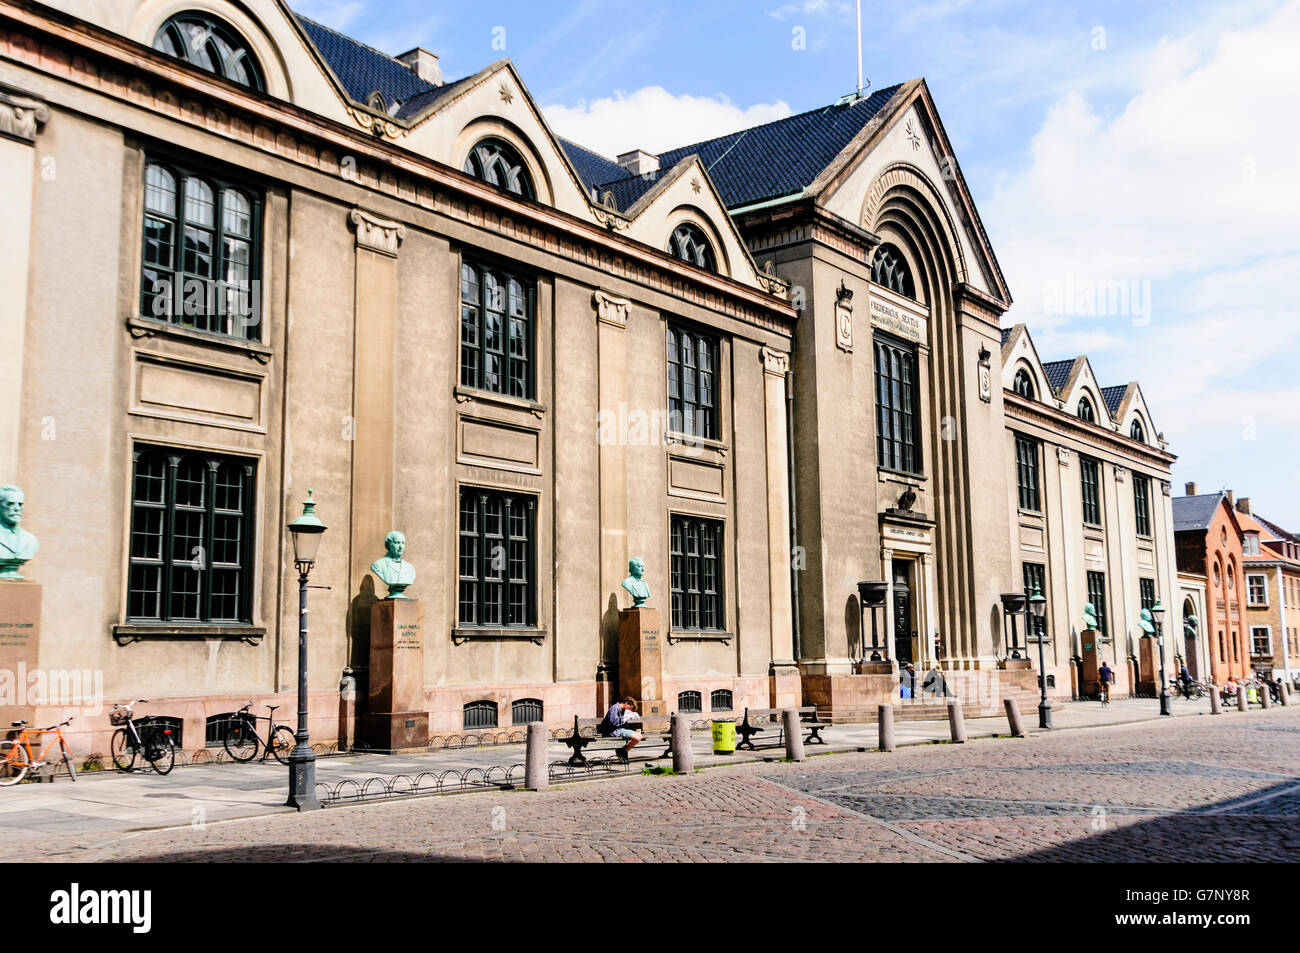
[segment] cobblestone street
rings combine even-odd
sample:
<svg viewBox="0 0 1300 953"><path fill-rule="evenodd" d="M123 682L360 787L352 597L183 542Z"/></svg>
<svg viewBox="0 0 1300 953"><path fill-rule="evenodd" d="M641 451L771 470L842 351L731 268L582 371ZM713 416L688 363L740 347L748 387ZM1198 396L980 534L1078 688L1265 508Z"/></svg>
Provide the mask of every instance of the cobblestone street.
<svg viewBox="0 0 1300 953"><path fill-rule="evenodd" d="M568 785L541 794L502 791L334 808L306 815L280 813L198 826L128 833L84 832L7 845L2 859L13 861L422 861L654 861L785 860L946 862L992 860L1083 861L1296 861L1300 854L1300 707L1171 719L1032 735L1029 739L985 738L961 746L934 744L877 752L827 754L800 764L754 762L702 771L689 778L640 776Z"/></svg>

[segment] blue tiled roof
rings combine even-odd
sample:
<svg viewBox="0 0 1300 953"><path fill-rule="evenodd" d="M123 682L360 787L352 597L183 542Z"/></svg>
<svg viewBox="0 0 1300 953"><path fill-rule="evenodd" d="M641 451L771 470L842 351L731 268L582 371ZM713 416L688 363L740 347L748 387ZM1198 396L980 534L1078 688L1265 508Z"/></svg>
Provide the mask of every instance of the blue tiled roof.
<svg viewBox="0 0 1300 953"><path fill-rule="evenodd" d="M1116 385L1101 388L1102 397L1112 417L1117 412L1127 390L1127 385Z"/></svg>
<svg viewBox="0 0 1300 953"><path fill-rule="evenodd" d="M565 148L587 186L613 192L622 211L629 207L682 159L697 153L713 180L726 207L733 208L796 193L810 185L833 160L892 97L898 85L876 91L860 101L827 106L712 139L660 153L660 172L631 177L613 162L565 142Z"/></svg>
<svg viewBox="0 0 1300 953"><path fill-rule="evenodd" d="M301 15L295 14L307 35L343 85L348 95L356 102L365 104L374 91L380 92L388 104L401 103L396 116L404 119L420 111L455 87L456 83L437 86L422 79L410 68L393 58Z"/></svg>
<svg viewBox="0 0 1300 953"><path fill-rule="evenodd" d="M1208 529L1224 494L1218 493L1193 496L1176 497L1172 499L1172 511L1175 531L1200 530Z"/></svg>
<svg viewBox="0 0 1300 953"><path fill-rule="evenodd" d="M1076 359L1069 359L1044 363L1043 367L1049 383L1054 393L1059 394L1067 381L1070 372Z"/></svg>
<svg viewBox="0 0 1300 953"><path fill-rule="evenodd" d="M1003 328L1001 331L1001 337L1000 344L1005 345L1009 338L1012 332L1013 328Z"/></svg>

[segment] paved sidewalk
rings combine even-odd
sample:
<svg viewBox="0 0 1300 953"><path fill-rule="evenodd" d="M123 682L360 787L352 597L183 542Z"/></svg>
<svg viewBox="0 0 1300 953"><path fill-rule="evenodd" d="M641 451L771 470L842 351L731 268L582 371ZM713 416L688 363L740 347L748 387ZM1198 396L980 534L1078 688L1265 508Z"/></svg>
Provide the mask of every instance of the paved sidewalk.
<svg viewBox="0 0 1300 953"><path fill-rule="evenodd" d="M60 775L51 783L27 783L0 789L0 861L30 852L36 842L54 843L69 835L112 835L130 831L197 825L220 820L292 812L283 805L287 791L287 767L271 763L183 765L164 778L141 770L128 775L113 771L80 772L75 783ZM452 790L459 775L472 771L475 779L504 780L504 770L519 764L512 777L522 783L523 744L506 744L404 755L342 754L317 759L317 778L322 799L330 787L355 797L370 778L392 779L405 775L397 789L410 788L419 780L421 790L429 790L441 775ZM1160 720L1157 700L1121 699L1104 709L1096 702L1064 703L1052 712L1057 731ZM835 725L826 731L827 746L807 745L809 756L876 749L876 725ZM692 738L697 767L782 760L785 749L775 746L728 756L713 756L709 732L694 732ZM896 721L896 743L902 747L950 740L947 721ZM967 719L968 736L972 739L1008 734L1005 716ZM630 768L596 768L595 776L634 774L651 765L670 765L670 760L634 760ZM1208 714L1208 702L1176 699L1173 712L1180 717ZM565 761L570 751L557 741L550 742L549 761ZM1037 714L1032 710L1022 713L1026 729L1036 734ZM643 758L662 753L662 746L646 744ZM371 782L370 790L381 789L384 782ZM1237 717L1235 711L1222 717L1226 720Z"/></svg>

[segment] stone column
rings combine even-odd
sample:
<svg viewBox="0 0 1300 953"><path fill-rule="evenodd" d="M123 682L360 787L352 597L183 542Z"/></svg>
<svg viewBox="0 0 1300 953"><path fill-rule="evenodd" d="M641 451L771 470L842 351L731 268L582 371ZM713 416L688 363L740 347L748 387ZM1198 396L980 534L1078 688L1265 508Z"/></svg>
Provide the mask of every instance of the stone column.
<svg viewBox="0 0 1300 953"><path fill-rule="evenodd" d="M789 485L787 431L786 375L789 368L789 353L763 347L764 378L768 504L769 570L771 653L773 676L798 674L793 656L793 624L791 570Z"/></svg>
<svg viewBox="0 0 1300 953"><path fill-rule="evenodd" d="M607 600L609 592L618 593L621 581L627 574L629 556L627 534L628 517L627 492L627 451L623 434L616 427L609 439L601 441L598 449L599 469L600 573L602 598ZM597 289L593 296L597 319L598 377L598 412L622 420L626 414L620 408L626 402L627 382L626 329L631 302ZM601 660L617 660L619 655L619 611L602 604ZM667 596L668 582L665 567L659 567L660 576L654 591Z"/></svg>
<svg viewBox="0 0 1300 953"><path fill-rule="evenodd" d="M5 292L0 298L0 339L5 342L6 364L10 372L0 376L0 484L19 480L17 470L21 424L25 330L26 324L33 193L35 178L35 139L50 115L47 105L15 88L0 83L0 206L3 210L3 225L0 229L0 286Z"/></svg>
<svg viewBox="0 0 1300 953"><path fill-rule="evenodd" d="M349 598L350 602L351 664L368 665L370 610L377 596L367 579L370 564L382 550L384 536L394 528L394 468L396 397L396 258L406 227L354 208L348 217L355 230L354 353L353 384Z"/></svg>

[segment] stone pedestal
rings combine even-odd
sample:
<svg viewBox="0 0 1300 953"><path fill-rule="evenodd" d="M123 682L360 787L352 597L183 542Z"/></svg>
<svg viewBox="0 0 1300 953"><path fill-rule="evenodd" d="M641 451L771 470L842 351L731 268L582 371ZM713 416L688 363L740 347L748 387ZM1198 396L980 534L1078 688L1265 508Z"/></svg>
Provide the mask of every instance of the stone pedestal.
<svg viewBox="0 0 1300 953"><path fill-rule="evenodd" d="M1086 630L1080 634L1080 645L1081 653L1079 659L1080 681L1080 696L1088 698L1094 698L1098 696L1099 688L1098 631L1094 630Z"/></svg>
<svg viewBox="0 0 1300 953"><path fill-rule="evenodd" d="M424 702L423 606L419 601L407 599L384 599L371 606L370 629L370 659L366 739L372 747L395 751L425 748L429 742L429 715Z"/></svg>
<svg viewBox="0 0 1300 953"><path fill-rule="evenodd" d="M1007 671L1012 671L1027 670L1031 668L1031 663L1029 659L1019 659L1009 658L998 661L996 668Z"/></svg>
<svg viewBox="0 0 1300 953"><path fill-rule="evenodd" d="M1153 637L1144 637L1139 640L1137 694L1146 697L1156 697L1159 693L1159 656L1157 640Z"/></svg>
<svg viewBox="0 0 1300 953"><path fill-rule="evenodd" d="M659 610L647 607L619 611L619 697L630 696L636 700L644 722L649 726L668 723L668 709L663 697L662 654L663 648L663 635Z"/></svg>
<svg viewBox="0 0 1300 953"><path fill-rule="evenodd" d="M21 719L33 720L36 700L27 699L28 675L38 669L42 589L40 584L28 581L8 580L0 582L0 702L6 717L5 726L10 721Z"/></svg>
<svg viewBox="0 0 1300 953"><path fill-rule="evenodd" d="M876 661L867 660L854 663L853 670L854 674L867 675L893 675L895 671L893 662L888 660Z"/></svg>

